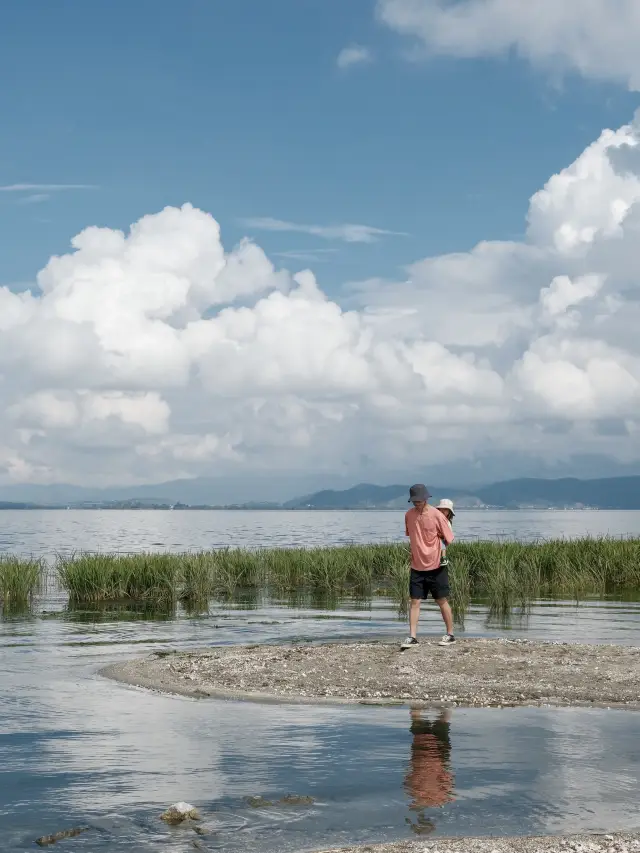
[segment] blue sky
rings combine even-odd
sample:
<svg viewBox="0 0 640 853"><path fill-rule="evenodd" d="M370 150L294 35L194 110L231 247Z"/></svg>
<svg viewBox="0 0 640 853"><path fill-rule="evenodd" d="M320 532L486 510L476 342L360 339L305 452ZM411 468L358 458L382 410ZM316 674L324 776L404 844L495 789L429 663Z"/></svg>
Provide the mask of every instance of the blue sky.
<svg viewBox="0 0 640 853"><path fill-rule="evenodd" d="M0 483L117 485L207 475L233 482L280 476L317 484L421 480L425 471L443 472L438 481L489 481L539 470L587 475L640 467L640 241L640 112L640 17L637 0L619 0L613 16L610 0L568 0L558 16L557 0L528 4L495 0L93 0L7 0L0 4ZM127 239L118 234L146 217ZM261 249L283 271L275 274ZM43 294L32 286L40 270ZM316 276L294 276L308 266Z"/></svg>
<svg viewBox="0 0 640 853"><path fill-rule="evenodd" d="M343 282L375 276L394 277L401 266L429 255L468 249L481 239L507 239L521 236L529 197L549 176L571 162L606 126L616 127L628 120L638 99L618 86L566 78L560 84L517 59L407 61L409 43L375 21L373 0L234 0L230 3L204 0L113 2L5 0L0 11L0 116L0 184L87 184L98 189L0 193L0 225L3 245L0 284L29 283L51 254L66 251L70 238L90 223L125 228L143 214L188 201L212 213L221 224L228 249L245 233L253 236L276 261L295 269L310 263L328 294L336 296ZM259 231L241 223L241 219L266 217L306 224L358 223L407 234L365 244L326 240L307 234ZM341 70L335 63L340 50L354 42L368 47L376 59ZM328 248L309 261L275 254Z"/></svg>

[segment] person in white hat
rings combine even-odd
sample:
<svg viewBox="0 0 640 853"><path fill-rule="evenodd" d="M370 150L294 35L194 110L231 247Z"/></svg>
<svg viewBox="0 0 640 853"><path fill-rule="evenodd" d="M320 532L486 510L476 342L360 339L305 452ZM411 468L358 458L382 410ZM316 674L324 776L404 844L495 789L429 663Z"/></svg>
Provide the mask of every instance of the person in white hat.
<svg viewBox="0 0 640 853"><path fill-rule="evenodd" d="M452 521L455 515L453 502L449 499L441 499L436 508L438 510L444 515L448 522L450 528L452 529ZM441 549L441 566L449 566L446 550L446 543L443 541Z"/></svg>

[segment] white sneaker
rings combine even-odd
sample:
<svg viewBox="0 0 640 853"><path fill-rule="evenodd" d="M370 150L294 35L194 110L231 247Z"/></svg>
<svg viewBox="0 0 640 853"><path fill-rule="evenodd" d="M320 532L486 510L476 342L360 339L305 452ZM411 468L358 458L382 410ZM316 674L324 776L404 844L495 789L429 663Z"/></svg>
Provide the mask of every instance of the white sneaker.
<svg viewBox="0 0 640 853"><path fill-rule="evenodd" d="M447 646L451 645L455 643L455 639L454 635L450 634L446 634L439 643L440 646Z"/></svg>
<svg viewBox="0 0 640 853"><path fill-rule="evenodd" d="M416 638L409 636L401 645L401 650L404 650L416 645L418 645L418 641Z"/></svg>

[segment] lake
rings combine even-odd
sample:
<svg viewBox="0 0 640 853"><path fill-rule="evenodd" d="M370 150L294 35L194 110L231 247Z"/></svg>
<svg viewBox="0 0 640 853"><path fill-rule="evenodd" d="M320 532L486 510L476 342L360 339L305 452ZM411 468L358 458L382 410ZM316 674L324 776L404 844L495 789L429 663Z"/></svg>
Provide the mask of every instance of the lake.
<svg viewBox="0 0 640 853"><path fill-rule="evenodd" d="M452 709L446 722L436 710L412 717L409 708L320 707L195 701L155 695L103 680L96 671L105 664L164 648L194 648L220 644L379 638L400 639L407 631L387 599L302 608L260 597L234 603L211 601L208 613L190 619L179 610L170 618L140 618L140 613L114 608L68 610L64 598L53 589L25 617L0 619L0 848L20 852L34 849L35 837L86 824L90 831L60 844L61 850L192 852L195 835L163 825L157 817L170 804L183 799L198 805L211 834L198 839L205 849L257 853L304 853L340 844L445 835L531 833L635 828L638 824L637 793L640 780L640 713L600 709ZM77 550L180 550L235 545L288 545L390 540L402 533L402 513L26 511L0 513L0 550L47 556ZM465 625L466 636L512 635L571 642L640 643L640 603L593 600L583 602L539 601L507 626L492 624L482 603L473 603ZM591 534L640 535L640 513L518 513L460 512L455 528L464 537L504 536L530 539ZM437 615L428 607L422 620L425 637L442 633ZM278 804L289 793L314 798L309 805ZM251 807L250 797L260 797L276 805Z"/></svg>
<svg viewBox="0 0 640 853"><path fill-rule="evenodd" d="M0 551L47 556L81 550L138 551L144 550L169 551L200 550L228 546L259 547L281 547L307 545L337 545L353 542L381 542L404 538L403 512L390 511L223 511L81 510L12 511L0 511ZM527 540L597 536L640 536L640 511L494 511L461 510L455 518L455 530L460 539L502 538Z"/></svg>

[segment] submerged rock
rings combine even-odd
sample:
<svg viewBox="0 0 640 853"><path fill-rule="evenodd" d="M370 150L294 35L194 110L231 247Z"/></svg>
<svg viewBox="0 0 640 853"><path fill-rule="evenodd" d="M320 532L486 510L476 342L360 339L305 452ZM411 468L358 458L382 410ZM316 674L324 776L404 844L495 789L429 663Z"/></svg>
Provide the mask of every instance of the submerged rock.
<svg viewBox="0 0 640 853"><path fill-rule="evenodd" d="M67 830L65 830L49 835L43 836L35 840L35 843L42 847L54 844L59 841L77 836L86 831L87 831L88 827L78 827Z"/></svg>
<svg viewBox="0 0 640 853"><path fill-rule="evenodd" d="M267 800L261 796L248 796L250 797L245 797L245 801L250 807L255 808L260 808L273 806L275 804L271 801Z"/></svg>
<svg viewBox="0 0 640 853"><path fill-rule="evenodd" d="M286 805L310 805L315 802L314 798L310 796L303 796L288 794L279 800L277 804Z"/></svg>
<svg viewBox="0 0 640 853"><path fill-rule="evenodd" d="M315 802L314 798L310 796L301 796L293 794L287 794L275 802L266 799L261 796L255 796L245 797L245 801L251 808L262 808L271 807L279 805L289 806L310 805Z"/></svg>
<svg viewBox="0 0 640 853"><path fill-rule="evenodd" d="M183 802L179 802L169 807L160 817L160 819L171 825L176 825L188 820L192 820L196 821L200 819L197 809L191 804Z"/></svg>

